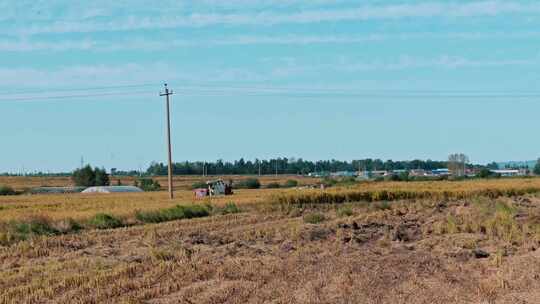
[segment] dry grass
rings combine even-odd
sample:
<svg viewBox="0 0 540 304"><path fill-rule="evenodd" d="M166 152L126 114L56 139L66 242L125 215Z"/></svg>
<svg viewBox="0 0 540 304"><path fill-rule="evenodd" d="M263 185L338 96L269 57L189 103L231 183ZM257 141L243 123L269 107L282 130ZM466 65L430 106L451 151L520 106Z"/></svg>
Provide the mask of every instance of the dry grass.
<svg viewBox="0 0 540 304"><path fill-rule="evenodd" d="M0 303L325 303L537 303L540 285L537 274L540 270L538 251L530 246L535 240L535 234L524 234L525 241L518 244L509 243L504 236L480 231L463 232L459 222L456 230L438 234L429 228L440 222L445 222L450 214L458 221L469 214L482 217L506 211L519 216L519 225L536 221L535 215L540 211L540 199L531 196L493 201L454 200L443 203L429 200L392 202L389 208L373 208L368 204L349 204L339 207L315 206L292 217L288 214L251 212L102 231L86 231L82 233L39 238L0 249ZM325 220L305 223L303 214L323 213ZM474 251L480 248L491 254L487 259L474 258ZM353 209L344 218L339 210L344 207Z"/></svg>
<svg viewBox="0 0 540 304"><path fill-rule="evenodd" d="M277 201L287 203L305 202L310 203L319 202L334 203L362 201L372 201L419 198L439 199L452 198L465 198L478 195L490 195L494 197L501 195L519 195L540 190L540 179L513 179L466 181L462 182L416 182L412 183L402 182L365 183L343 188L332 188L326 191L314 190L280 189L236 190L235 195L228 197L217 197L210 199L202 200L195 199L193 192L189 190L178 190L174 201L170 201L165 192L101 195L103 194L29 195L0 197L0 223L13 220L17 220L32 216L46 216L55 221L70 218L77 220L84 220L93 216L97 213L107 213L123 218L132 218L137 211L146 211L167 208L180 204L191 204L210 203L220 206L232 201L240 205L259 205L263 203Z"/></svg>
<svg viewBox="0 0 540 304"><path fill-rule="evenodd" d="M421 199L333 204L290 204L288 208L256 208L268 204L275 195L302 195L302 190L244 190L232 197L216 198L212 203L223 208L232 200L243 209L243 213L223 212L209 217L103 230L84 230L80 232L34 237L0 249L0 303L345 303L538 303L540 283L540 199L534 194L514 195L540 186L538 178L466 182L398 183L373 183L326 191L335 195L349 191L371 191L431 193ZM132 218L137 210L156 210L195 202L192 192L182 191L174 202L169 202L165 193L98 195L43 195L0 198L0 220L7 221L34 215L37 229L45 229L49 223L71 218L79 220L88 219L99 213L109 213L124 219ZM59 231L70 230L70 222L50 226ZM505 194L497 198L479 196L496 190ZM452 191L453 196L438 195ZM488 258L478 258L486 252Z"/></svg>
<svg viewBox="0 0 540 304"><path fill-rule="evenodd" d="M174 200L170 201L166 192L131 193L117 194L76 194L54 195L28 195L0 197L0 222L22 219L30 215L45 215L54 220L60 220L66 218L72 218L78 220L84 220L98 213L106 213L125 218L133 216L137 210L146 211L173 207L177 205L211 203L220 206L232 201L238 204L260 203L277 191L275 190L237 190L235 195L210 198L203 200L196 199L192 191L182 190L177 192Z"/></svg>
<svg viewBox="0 0 540 304"><path fill-rule="evenodd" d="M285 192L275 197L273 201L279 204L303 205L306 204L338 204L348 202L366 201L370 202L375 201L390 201L408 199L461 199L479 196L494 198L505 196L512 196L536 193L540 190L540 179L537 178L533 179L512 179L490 180L477 180L454 182L392 182L366 183L345 187L332 188L327 191L321 191Z"/></svg>

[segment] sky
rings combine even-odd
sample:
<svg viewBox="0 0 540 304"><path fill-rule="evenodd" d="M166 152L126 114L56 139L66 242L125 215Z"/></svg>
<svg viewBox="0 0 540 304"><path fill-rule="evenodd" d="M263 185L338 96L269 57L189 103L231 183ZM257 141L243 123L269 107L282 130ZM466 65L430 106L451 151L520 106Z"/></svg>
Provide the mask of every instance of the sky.
<svg viewBox="0 0 540 304"><path fill-rule="evenodd" d="M84 163L107 168L144 169L153 161L166 161L164 98L159 96L165 81L174 93L171 97L173 161L286 157L346 160L372 158L400 160L421 159L445 160L450 153L463 152L475 163L536 159L540 154L540 141L534 140L540 109L540 1L530 1L258 0L69 1L65 0L0 0L0 172L70 171Z"/></svg>

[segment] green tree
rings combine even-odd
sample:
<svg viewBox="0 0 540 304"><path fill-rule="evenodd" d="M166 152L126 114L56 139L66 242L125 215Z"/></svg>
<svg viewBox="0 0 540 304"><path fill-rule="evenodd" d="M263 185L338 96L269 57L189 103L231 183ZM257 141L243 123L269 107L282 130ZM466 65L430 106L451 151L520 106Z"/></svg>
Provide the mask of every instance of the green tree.
<svg viewBox="0 0 540 304"><path fill-rule="evenodd" d="M535 166L533 171L535 175L540 175L540 160L539 158Z"/></svg>
<svg viewBox="0 0 540 304"><path fill-rule="evenodd" d="M149 191L159 191L161 188L159 182L149 178L142 178L140 179L135 181L135 186L139 187L144 191L148 192Z"/></svg>
<svg viewBox="0 0 540 304"><path fill-rule="evenodd" d="M403 172L399 174L399 180L402 181L408 181L409 179L409 172L407 171L405 172Z"/></svg>
<svg viewBox="0 0 540 304"><path fill-rule="evenodd" d="M106 169L102 169L96 168L94 172L95 172L95 186L109 186L110 184L110 180L108 175L105 170Z"/></svg>
<svg viewBox="0 0 540 304"><path fill-rule="evenodd" d="M488 164L485 166L489 169L493 170L497 170L499 167L497 163L495 162L493 162Z"/></svg>
<svg viewBox="0 0 540 304"><path fill-rule="evenodd" d="M14 195L18 193L12 188L8 186L4 186L0 185L0 196Z"/></svg>
<svg viewBox="0 0 540 304"><path fill-rule="evenodd" d="M82 186L87 187L94 186L95 184L95 172L90 165L85 166L85 167L75 170L72 175L72 179L76 186Z"/></svg>
<svg viewBox="0 0 540 304"><path fill-rule="evenodd" d="M491 176L491 172L488 168L484 168L478 173L478 177L483 178L487 178Z"/></svg>
<svg viewBox="0 0 540 304"><path fill-rule="evenodd" d="M72 179L76 186L92 187L93 186L107 186L110 184L109 177L104 169L97 168L93 169L90 165L85 166L85 167L75 170L72 175Z"/></svg>
<svg viewBox="0 0 540 304"><path fill-rule="evenodd" d="M298 181L294 180L287 180L284 185L284 187L289 188L297 187L298 185Z"/></svg>
<svg viewBox="0 0 540 304"><path fill-rule="evenodd" d="M242 189L259 189L261 185L258 179L252 178L248 178L248 179L240 181L235 184L235 188Z"/></svg>

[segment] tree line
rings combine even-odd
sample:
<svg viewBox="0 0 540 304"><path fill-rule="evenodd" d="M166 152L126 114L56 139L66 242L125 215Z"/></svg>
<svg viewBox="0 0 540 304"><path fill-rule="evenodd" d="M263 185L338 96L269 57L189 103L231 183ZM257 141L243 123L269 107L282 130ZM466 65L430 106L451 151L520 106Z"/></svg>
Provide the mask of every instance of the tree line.
<svg viewBox="0 0 540 304"><path fill-rule="evenodd" d="M208 175L239 175L248 174L255 175L260 174L264 175L273 174L307 174L313 172L363 171L386 170L406 170L419 169L430 170L447 167L448 161L419 160L405 161L400 161L373 159L366 159L349 161L329 160L310 161L308 160L290 158L280 158L265 160L254 159L254 161L241 159L234 161L228 161L218 160L214 162L203 162L199 161L193 162L178 162L173 164L173 173L176 175L202 175L204 171ZM155 162L153 162L145 173L149 175L167 175L167 164Z"/></svg>

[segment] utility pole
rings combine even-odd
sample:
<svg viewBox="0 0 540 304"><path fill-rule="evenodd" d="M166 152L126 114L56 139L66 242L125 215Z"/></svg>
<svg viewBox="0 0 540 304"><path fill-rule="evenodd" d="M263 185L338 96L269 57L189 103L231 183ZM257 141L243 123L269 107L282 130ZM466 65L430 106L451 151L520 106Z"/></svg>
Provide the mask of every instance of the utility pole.
<svg viewBox="0 0 540 304"><path fill-rule="evenodd" d="M170 105L169 96L173 94L173 90L169 91L166 82L164 85L165 89L165 93L161 93L160 96L166 96L166 109L167 131L167 135L168 157L168 183L169 197L171 200L174 198L172 176L173 172L172 163L172 152L170 130Z"/></svg>

